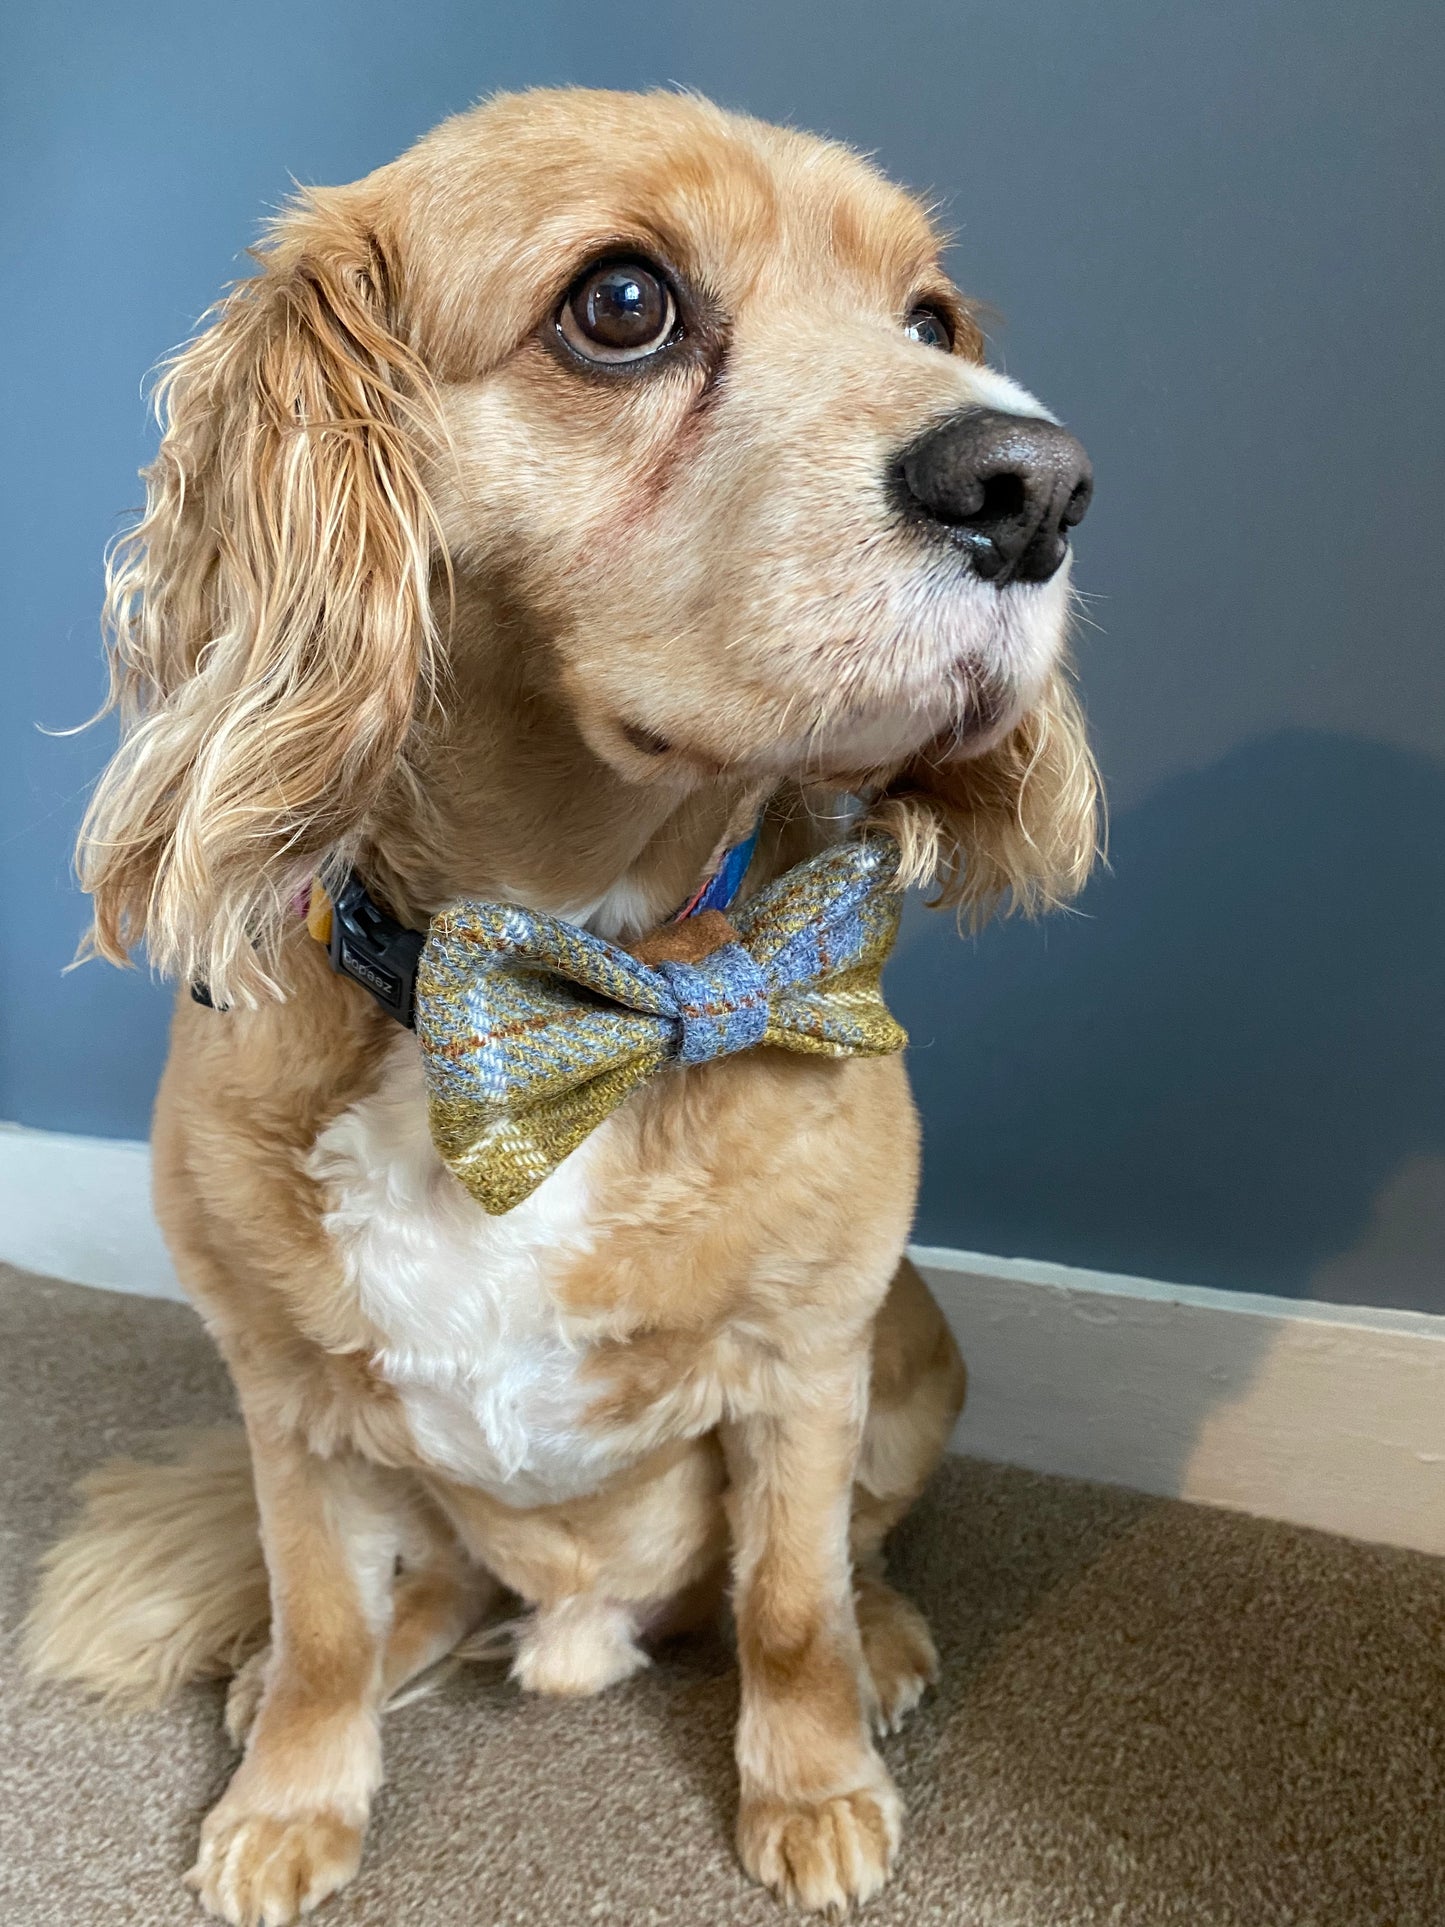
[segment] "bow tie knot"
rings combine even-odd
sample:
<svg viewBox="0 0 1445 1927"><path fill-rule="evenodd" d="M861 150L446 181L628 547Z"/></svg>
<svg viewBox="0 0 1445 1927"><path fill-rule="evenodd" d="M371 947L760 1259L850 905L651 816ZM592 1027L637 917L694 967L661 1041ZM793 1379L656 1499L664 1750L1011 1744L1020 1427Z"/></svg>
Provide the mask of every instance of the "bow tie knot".
<svg viewBox="0 0 1445 1927"><path fill-rule="evenodd" d="M696 1064L757 1046L764 1040L769 1018L769 986L761 968L741 945L733 941L718 948L701 962L663 961L657 966L673 994L680 1031L677 1059L682 1064Z"/></svg>
<svg viewBox="0 0 1445 1927"><path fill-rule="evenodd" d="M692 1067L765 1044L824 1056L875 1055L896 1051L907 1041L883 1004L879 977L899 924L898 848L886 837L872 836L825 852L787 873L726 919L711 911L625 950L562 920L512 905L466 900L434 919L417 977L416 1025L427 1079L432 1136L446 1164L489 1212L504 1212L523 1200L639 1083L673 1065Z"/></svg>

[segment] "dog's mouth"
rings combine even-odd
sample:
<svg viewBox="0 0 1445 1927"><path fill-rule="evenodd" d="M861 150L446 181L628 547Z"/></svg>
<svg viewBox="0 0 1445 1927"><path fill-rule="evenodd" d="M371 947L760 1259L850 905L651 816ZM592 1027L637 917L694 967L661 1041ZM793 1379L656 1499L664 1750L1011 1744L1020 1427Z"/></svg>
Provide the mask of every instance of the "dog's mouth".
<svg viewBox="0 0 1445 1927"><path fill-rule="evenodd" d="M961 569L952 554L924 553L895 530L874 550L818 565L805 595L743 576L735 607L724 617L704 584L666 640L644 625L635 676L592 680L588 658L579 652L568 666L574 712L593 750L630 783L693 789L712 782L781 783L790 779L826 784L849 772L896 770L935 744L946 744L951 762L984 755L999 742L1037 700L1067 638L1070 569L1061 566L1048 580L998 588Z"/></svg>
<svg viewBox="0 0 1445 1927"><path fill-rule="evenodd" d="M667 756L673 752L674 744L669 738L640 724L622 721L617 726L626 744L640 755L653 759Z"/></svg>

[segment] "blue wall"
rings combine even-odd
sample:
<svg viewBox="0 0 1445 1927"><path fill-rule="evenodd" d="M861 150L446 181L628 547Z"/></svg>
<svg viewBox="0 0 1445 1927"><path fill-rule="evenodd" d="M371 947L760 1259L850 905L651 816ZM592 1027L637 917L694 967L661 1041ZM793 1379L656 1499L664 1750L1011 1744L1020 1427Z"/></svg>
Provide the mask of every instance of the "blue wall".
<svg viewBox="0 0 1445 1927"><path fill-rule="evenodd" d="M929 1128L923 1238L1190 1281L1445 1309L1445 696L1439 518L1445 383L1439 339L1445 17L1435 3L1280 0L1164 9L1147 0L997 4L788 0L515 7L298 0L242 8L84 5L3 27L5 465L6 705L0 716L0 1115L55 1128L139 1135L160 1055L167 999L155 986L96 966L59 976L84 918L66 869L82 794L105 751L104 731L57 742L34 729L73 724L99 700L99 552L139 493L133 475L150 450L139 379L236 271L236 254L289 181L354 178L480 92L525 82L688 83L771 118L794 119L875 150L889 170L947 199L961 282L1000 311L995 356L1068 416L1094 453L1100 492L1080 544L1080 581L1098 597L1080 648L1084 687L1114 802L1112 861L1075 916L960 943L946 925L915 916L893 974Z"/></svg>

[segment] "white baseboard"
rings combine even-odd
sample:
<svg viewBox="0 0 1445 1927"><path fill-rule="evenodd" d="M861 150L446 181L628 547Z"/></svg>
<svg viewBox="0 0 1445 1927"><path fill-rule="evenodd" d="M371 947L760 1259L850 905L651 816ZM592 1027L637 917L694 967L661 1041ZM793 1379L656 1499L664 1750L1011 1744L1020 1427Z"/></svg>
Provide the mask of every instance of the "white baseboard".
<svg viewBox="0 0 1445 1927"><path fill-rule="evenodd" d="M955 1449L986 1458L1203 1502L1359 1537L1445 1554L1445 1317L1168 1285L1031 1261L919 1246L913 1254L949 1319L970 1368L970 1397L954 1438ZM0 1261L73 1282L162 1297L182 1295L149 1208L149 1148L140 1143L82 1138L0 1125Z"/></svg>
<svg viewBox="0 0 1445 1927"><path fill-rule="evenodd" d="M182 1292L150 1206L150 1147L144 1142L75 1136L0 1123L0 1262L53 1277L127 1293L181 1299Z"/></svg>
<svg viewBox="0 0 1445 1927"><path fill-rule="evenodd" d="M919 1246L913 1253L959 1342L970 1371L969 1395L952 1444L976 1456L1202 1502L1356 1537L1445 1555L1445 1317L1162 1284L1062 1266Z"/></svg>

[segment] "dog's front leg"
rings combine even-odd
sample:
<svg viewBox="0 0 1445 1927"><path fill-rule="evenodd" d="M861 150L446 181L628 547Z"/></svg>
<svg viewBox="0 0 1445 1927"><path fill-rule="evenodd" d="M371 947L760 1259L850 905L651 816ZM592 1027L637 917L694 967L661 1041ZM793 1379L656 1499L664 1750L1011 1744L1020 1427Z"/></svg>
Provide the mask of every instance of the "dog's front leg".
<svg viewBox="0 0 1445 1927"><path fill-rule="evenodd" d="M737 1742L741 1787L737 1846L747 1870L779 1894L812 1909L842 1909L877 1892L887 1876L899 1837L902 1804L872 1743L850 1576L849 1521L852 1484L866 1406L868 1365L866 1358L844 1362L795 1383L787 1408L738 1420L723 1430L729 1468L742 1703Z"/></svg>
<svg viewBox="0 0 1445 1927"><path fill-rule="evenodd" d="M264 1687L239 1769L203 1826L197 1861L188 1878L208 1912L236 1924L281 1927L349 1881L356 1871L370 1804L382 1778L379 1727L383 1649L390 1609L396 1543L372 1468L350 1457L319 1459L294 1440L270 1436L253 1424L249 1432L272 1604L271 1652Z"/></svg>

